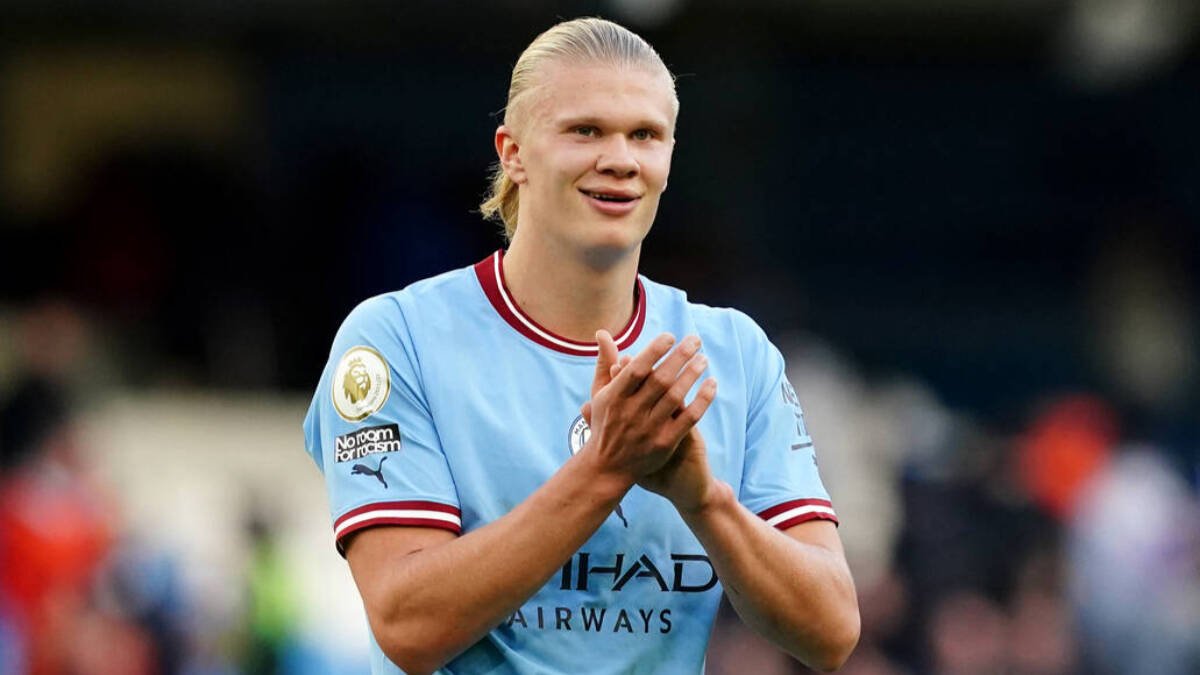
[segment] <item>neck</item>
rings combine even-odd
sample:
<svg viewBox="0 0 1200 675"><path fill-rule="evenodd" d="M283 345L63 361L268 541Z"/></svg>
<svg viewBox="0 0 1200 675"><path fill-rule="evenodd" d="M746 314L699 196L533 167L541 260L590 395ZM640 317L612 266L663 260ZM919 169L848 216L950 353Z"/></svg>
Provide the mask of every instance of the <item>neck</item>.
<svg viewBox="0 0 1200 675"><path fill-rule="evenodd" d="M566 249L539 237L521 237L519 230L504 257L503 267L507 289L523 311L544 327L568 339L593 343L596 331L605 329L615 336L627 325L635 309L634 292L641 246L629 251L596 253Z"/></svg>

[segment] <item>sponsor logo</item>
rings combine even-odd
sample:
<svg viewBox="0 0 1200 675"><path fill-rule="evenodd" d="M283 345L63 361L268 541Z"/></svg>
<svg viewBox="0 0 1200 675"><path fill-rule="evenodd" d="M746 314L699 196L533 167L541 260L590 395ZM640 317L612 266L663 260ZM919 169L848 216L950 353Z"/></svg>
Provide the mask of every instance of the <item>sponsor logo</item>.
<svg viewBox="0 0 1200 675"><path fill-rule="evenodd" d="M671 609L647 608L625 608L588 606L574 607L530 605L518 609L503 625L504 629L514 630L518 628L530 630L543 630L645 634L655 633L668 634L672 631Z"/></svg>
<svg viewBox="0 0 1200 675"><path fill-rule="evenodd" d="M584 419L582 415L578 415L570 425L568 433L568 446L572 456L576 455L586 444L590 438L590 427ZM628 522L623 512L622 506L619 502L614 511L626 528L629 528Z"/></svg>
<svg viewBox="0 0 1200 675"><path fill-rule="evenodd" d="M378 479L383 486L385 490L389 487L382 475L382 464L386 461L387 457L380 458L378 466L373 470L368 465L361 463L354 464L351 471L351 475L368 475L373 476Z"/></svg>
<svg viewBox="0 0 1200 675"><path fill-rule="evenodd" d="M781 384L781 392L784 402L798 408L800 404L798 397L793 387L788 380L784 379Z"/></svg>
<svg viewBox="0 0 1200 675"><path fill-rule="evenodd" d="M335 462L343 462L355 460L371 455L399 451L403 445L398 424L389 424L367 427L335 437Z"/></svg>
<svg viewBox="0 0 1200 675"><path fill-rule="evenodd" d="M790 382L784 379L781 384L781 392L784 402L793 408L795 420L797 441L791 445L791 450L812 449L813 443L805 424L803 411L796 393Z"/></svg>
<svg viewBox="0 0 1200 675"><path fill-rule="evenodd" d="M622 553L616 553L610 557L581 551L565 563L561 571L559 589L567 590L587 591L591 589L621 591L630 584L650 584L662 592L696 593L708 591L716 585L718 578L707 556L700 554L671 553L669 562L663 560L656 564L646 553L636 557Z"/></svg>
<svg viewBox="0 0 1200 675"><path fill-rule="evenodd" d="M375 350L366 346L354 346L341 357L334 372L331 393L334 406L339 415L347 421L354 422L362 420L381 409L390 394L390 370L384 358Z"/></svg>
<svg viewBox="0 0 1200 675"><path fill-rule="evenodd" d="M618 592L627 589L634 594L631 598L663 598L653 591L676 593L702 593L712 591L718 580L715 571L706 555L674 553L656 563L646 554L639 555L620 553L605 555L580 551L567 562L562 569L559 590L600 593L599 597L621 597L607 595L607 591ZM569 606L532 604L521 607L500 626L505 630L573 631L603 633L668 634L673 630L672 609L659 607L601 606L589 602L583 605ZM649 596L638 591L651 591Z"/></svg>

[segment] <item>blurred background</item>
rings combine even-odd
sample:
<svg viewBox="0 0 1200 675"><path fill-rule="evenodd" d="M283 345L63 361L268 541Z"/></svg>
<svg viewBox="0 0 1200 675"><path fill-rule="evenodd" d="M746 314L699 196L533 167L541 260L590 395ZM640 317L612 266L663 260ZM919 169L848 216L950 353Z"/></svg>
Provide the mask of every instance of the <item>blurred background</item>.
<svg viewBox="0 0 1200 675"><path fill-rule="evenodd" d="M756 317L789 359L862 598L863 638L847 674L1200 674L1200 316L1200 5L1190 0L613 0L602 2L408 2L301 0L202 2L3 0L0 4L0 674L366 673L365 621L345 564L334 551L322 478L304 452L300 423L340 320L361 299L485 257L502 239L477 213L512 62L536 34L561 18L602 14L644 34L676 73L682 106L671 186L643 256L645 273L706 303L737 306ZM709 673L805 673L723 611L709 654Z"/></svg>

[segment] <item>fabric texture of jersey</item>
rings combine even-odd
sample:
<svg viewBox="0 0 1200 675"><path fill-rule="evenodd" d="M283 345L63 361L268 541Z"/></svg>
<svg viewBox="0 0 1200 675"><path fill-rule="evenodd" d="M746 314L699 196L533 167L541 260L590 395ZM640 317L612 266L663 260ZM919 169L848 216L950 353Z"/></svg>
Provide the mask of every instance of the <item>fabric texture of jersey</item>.
<svg viewBox="0 0 1200 675"><path fill-rule="evenodd" d="M578 411L590 395L597 346L559 337L526 316L505 289L502 251L474 264L365 301L351 312L339 331L303 426L308 451L325 476L338 549L350 533L378 525L427 526L465 534L505 515L538 488L587 441L588 430ZM700 673L722 589L702 547L667 500L635 486L600 528L521 609L438 673ZM810 519L837 520L817 470L813 446L779 352L751 319L737 311L690 303L682 291L638 277L635 315L616 337L622 354L638 354L657 334L699 335L720 392L699 425L715 476L733 486L741 504L782 530ZM373 673L401 673L371 640Z"/></svg>

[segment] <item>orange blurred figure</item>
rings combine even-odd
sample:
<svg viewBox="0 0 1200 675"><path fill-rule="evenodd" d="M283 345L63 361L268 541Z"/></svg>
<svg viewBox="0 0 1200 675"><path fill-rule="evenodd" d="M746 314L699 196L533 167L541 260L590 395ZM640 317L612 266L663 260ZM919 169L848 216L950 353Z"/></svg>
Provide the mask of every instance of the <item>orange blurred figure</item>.
<svg viewBox="0 0 1200 675"><path fill-rule="evenodd" d="M1097 397L1077 395L1064 398L1052 404L1036 418L1028 430L1018 441L1018 471L1022 482L1036 503L1061 522L1070 515L1081 489L1107 465L1118 437L1115 415L1109 406Z"/></svg>

